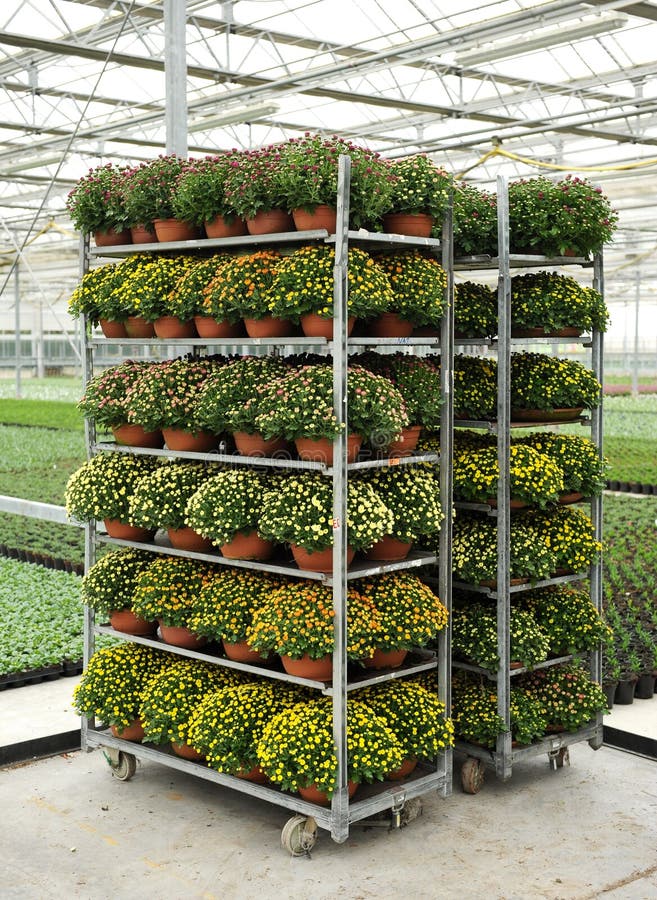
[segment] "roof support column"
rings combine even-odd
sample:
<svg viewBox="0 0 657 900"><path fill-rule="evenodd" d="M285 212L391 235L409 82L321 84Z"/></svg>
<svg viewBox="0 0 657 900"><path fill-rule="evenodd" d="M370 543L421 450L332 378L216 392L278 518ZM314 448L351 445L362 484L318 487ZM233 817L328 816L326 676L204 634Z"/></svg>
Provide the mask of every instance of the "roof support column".
<svg viewBox="0 0 657 900"><path fill-rule="evenodd" d="M186 62L186 0L164 0L165 48L166 129L166 153L175 153L182 157L187 157L187 127Z"/></svg>

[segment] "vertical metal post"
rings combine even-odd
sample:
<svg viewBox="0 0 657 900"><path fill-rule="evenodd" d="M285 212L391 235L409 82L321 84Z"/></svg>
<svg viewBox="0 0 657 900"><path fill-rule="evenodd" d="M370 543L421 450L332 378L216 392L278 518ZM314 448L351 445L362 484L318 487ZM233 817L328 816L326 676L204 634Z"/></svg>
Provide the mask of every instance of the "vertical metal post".
<svg viewBox="0 0 657 900"><path fill-rule="evenodd" d="M333 398L336 417L342 428L334 443L333 480L333 578L332 582L334 617L333 688L332 699L333 721L333 734L338 764L338 774L331 806L331 835L336 842L345 842L349 832L348 804L347 709L347 673L346 656L347 634L347 584L346 573L347 531L347 488L346 436L348 424L347 383L348 232L351 158L340 155L339 164L334 279Z"/></svg>
<svg viewBox="0 0 657 900"><path fill-rule="evenodd" d="M166 140L166 153L174 153L186 158L188 149L187 141L186 48L186 0L164 0L165 52Z"/></svg>
<svg viewBox="0 0 657 900"><path fill-rule="evenodd" d="M511 523L509 477L510 455L510 439L511 297L509 254L509 208L507 180L499 175L497 181L498 249L499 270L498 275L498 328L497 443L499 476L497 496L497 628L499 663L497 678L498 713L505 721L505 732L498 736L496 748L496 774L505 779L511 776L510 690L510 533Z"/></svg>
<svg viewBox="0 0 657 900"><path fill-rule="evenodd" d="M445 704L446 716L451 715L451 631L452 589L452 552L453 444L453 305L454 289L453 260L453 205L451 196L449 206L443 221L442 236L442 264L448 276L445 294L445 306L441 324L441 392L443 400L440 424L440 499L445 517L439 535L439 596L449 613L448 625L438 636L438 695L441 702ZM445 758L444 785L440 792L443 797L450 796L452 789L452 750L446 750Z"/></svg>
<svg viewBox="0 0 657 900"><path fill-rule="evenodd" d="M638 397L639 393L639 348L640 296L640 269L638 263L635 278L635 305L634 328L634 351L632 363L632 384L631 391L632 397Z"/></svg>
<svg viewBox="0 0 657 900"><path fill-rule="evenodd" d="M21 339L20 306L19 258L15 259L14 274L14 291L15 319L15 394L16 398L20 398L22 393L21 383L22 367Z"/></svg>
<svg viewBox="0 0 657 900"><path fill-rule="evenodd" d="M80 346L80 357L82 361L82 379L84 392L93 374L93 352L89 345L89 324L84 314L80 320L79 334ZM94 610L85 604L84 613L83 662L85 669L95 649L94 625ZM95 520L85 524L84 533L85 573L89 571L95 560ZM89 234L81 234L79 249L79 270L81 278L87 271L89 255ZM91 457L96 437L95 426L93 419L85 418L84 429L87 458ZM93 723L93 719L87 719L83 717L81 721L81 746L83 750L89 750L87 737L89 729Z"/></svg>
<svg viewBox="0 0 657 900"><path fill-rule="evenodd" d="M601 332L595 330L592 335L592 370L602 386L604 374L603 353L603 336ZM599 407L591 411L591 439L601 454L603 450L603 395L601 391ZM591 567L591 598L598 611L602 611L602 558ZM602 541L603 534L603 499L601 495L592 499L592 516L595 540ZM601 251L594 259L594 269L593 288L604 296L603 256ZM599 651L591 654L591 677L601 683L601 655Z"/></svg>

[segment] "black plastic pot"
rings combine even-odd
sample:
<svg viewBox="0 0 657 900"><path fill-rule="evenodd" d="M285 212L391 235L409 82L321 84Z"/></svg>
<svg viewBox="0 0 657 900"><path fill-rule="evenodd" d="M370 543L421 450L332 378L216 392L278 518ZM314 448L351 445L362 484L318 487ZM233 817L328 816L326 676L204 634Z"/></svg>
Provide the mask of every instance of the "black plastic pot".
<svg viewBox="0 0 657 900"><path fill-rule="evenodd" d="M614 703L618 705L629 705L633 703L634 699L634 692L637 679L633 678L631 679L619 681L614 697Z"/></svg>
<svg viewBox="0 0 657 900"><path fill-rule="evenodd" d="M655 689L655 677L651 674L641 674L638 679L635 686L634 696L638 699L652 699Z"/></svg>
<svg viewBox="0 0 657 900"><path fill-rule="evenodd" d="M607 701L607 706L610 710L613 706L615 693L618 685L617 681L610 684L603 684L602 687L604 693Z"/></svg>

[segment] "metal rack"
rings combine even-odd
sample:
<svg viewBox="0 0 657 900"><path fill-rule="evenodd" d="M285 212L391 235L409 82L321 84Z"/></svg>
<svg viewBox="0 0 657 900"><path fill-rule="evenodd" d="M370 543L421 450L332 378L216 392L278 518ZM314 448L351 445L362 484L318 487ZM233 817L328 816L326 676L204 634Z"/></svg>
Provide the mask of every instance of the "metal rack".
<svg viewBox="0 0 657 900"><path fill-rule="evenodd" d="M497 586L491 588L454 581L452 587L488 596L496 602L499 667L495 672L454 660L453 667L478 673L496 683L497 711L505 724L505 731L499 735L494 750L460 740L456 742L456 749L467 755L461 774L463 789L469 793L477 793L483 784L485 767L493 768L497 776L503 780L511 778L514 763L547 752L552 768L561 767L568 758L568 746L586 740L594 750L602 745L602 714L577 731L550 735L527 746L512 748L510 701L512 679L528 670L524 668L510 669L510 617L512 597L518 593L550 585L583 580L583 573L552 578L533 584L510 585L510 536L511 516L509 482L511 429L518 427L536 427L554 422L515 423L511 421L510 387L511 349L513 345L539 342L553 345L562 339L547 338L515 339L511 337L511 268L545 267L569 265L593 266L593 285L600 293L604 292L602 254L597 254L593 262L577 257L549 257L509 253L509 213L507 180L500 176L497 181L498 223L498 257L471 257L455 261L455 270L473 270L496 269L498 273L498 333L496 339L455 341L457 345L490 347L497 352L497 416L495 421L454 420L458 426L485 429L496 434L499 477L495 509L488 504L456 503L457 507L477 510L495 516L497 521ZM590 337L567 339L581 342L592 349L592 370L602 383L603 361L602 333L594 331ZM599 613L602 608L602 565L599 559L589 570L591 597ZM591 418L580 417L575 421L591 426L592 439L598 450L602 449L602 404L591 412ZM592 498L592 518L596 540L602 540L602 497ZM590 654L590 676L599 683L601 678L601 653L599 649ZM553 658L535 669L570 661L572 657Z"/></svg>
<svg viewBox="0 0 657 900"><path fill-rule="evenodd" d="M235 465L255 465L318 471L332 480L334 536L332 575L302 571L284 559L267 564L225 559L218 553L198 553L175 550L164 539L153 545L117 540L97 532L95 521L86 527L85 570L93 564L97 541L229 565L323 581L332 587L334 619L333 679L328 683L295 677L272 669L235 662L210 654L173 647L157 639L131 637L95 623L92 609L85 609L85 667L94 650L94 634L107 634L254 675L303 685L332 697L333 733L338 763L337 782L330 807L323 808L272 786L257 785L180 758L165 750L124 741L89 719L82 722L82 747L88 749L103 747L115 774L126 781L135 773L136 759L155 761L287 808L297 813L283 828L282 843L294 855L307 852L314 844L318 826L329 831L336 843L347 840L350 824L387 811L395 828L417 816L421 795L437 790L443 798L451 792L452 750L447 749L432 766L421 764L403 783L361 785L361 799L350 802L347 789L347 696L354 689L426 671L436 671L440 698L449 713L450 681L449 629L441 631L436 652L415 651L399 670L349 677L346 652L347 625L346 606L347 584L351 579L439 563L439 587L442 603L451 609L451 528L448 516L440 533L439 554L416 552L403 562L375 565L367 562L346 567L346 516L347 486L350 473L366 467L438 461L436 454L350 464L346 463L347 363L350 346L374 345L428 347L442 350L441 387L445 401L442 412L440 456L450 461L452 448L452 336L451 211L446 217L441 241L348 230L350 158L340 157L336 236L320 231L231 239L90 249L87 237L81 244L81 270L85 273L91 255L121 257L134 253L217 248L230 245L255 247L263 244L320 241L335 245L334 290L334 339L307 338L257 339L188 339L160 342L180 348L207 347L235 352L247 347L318 348L332 353L334 406L339 422L346 426L335 440L335 465L287 460L254 459L225 453L209 454L122 447L116 444L97 442L93 422L85 421L88 455L100 452L144 453L194 460L214 460ZM347 339L347 297L348 243L374 244L377 248L424 247L442 255L442 263L448 273L448 298L440 338ZM94 349L107 344L152 346L153 340L97 339L83 323L84 384L92 375ZM446 509L451 507L451 466L440 465L441 502Z"/></svg>

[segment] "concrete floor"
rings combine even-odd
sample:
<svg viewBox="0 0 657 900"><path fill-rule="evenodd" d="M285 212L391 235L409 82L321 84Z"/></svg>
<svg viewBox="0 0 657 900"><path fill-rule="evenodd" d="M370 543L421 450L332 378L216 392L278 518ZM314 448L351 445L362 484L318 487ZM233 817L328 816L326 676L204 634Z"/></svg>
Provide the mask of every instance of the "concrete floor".
<svg viewBox="0 0 657 900"><path fill-rule="evenodd" d="M337 846L322 830L311 859L293 858L280 848L280 832L290 812L150 762L140 765L134 779L126 784L112 778L101 752L65 754L0 770L0 896L5 900L99 900L141 897L145 900L245 900L259 894L265 900L313 897L317 900L386 898L484 900L598 900L646 900L657 897L657 763L606 747L594 753L586 744L571 748L571 766L552 772L545 756L515 767L511 781L503 785L491 773L478 796L464 795L457 784L452 798L424 797L424 815L399 832L353 826L349 841ZM36 737L42 721L59 722L63 732L77 725L69 700L75 679L62 680L1 692L1 747L11 729L16 741ZM631 711L645 732L657 735L657 698L614 709L627 720Z"/></svg>

